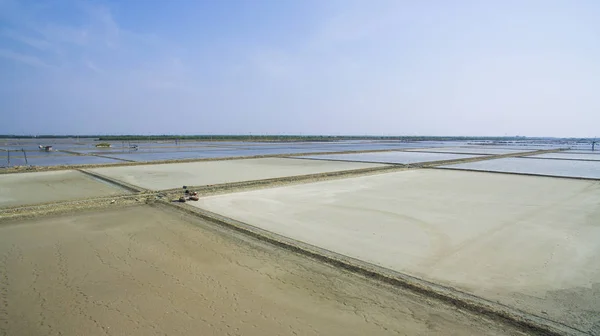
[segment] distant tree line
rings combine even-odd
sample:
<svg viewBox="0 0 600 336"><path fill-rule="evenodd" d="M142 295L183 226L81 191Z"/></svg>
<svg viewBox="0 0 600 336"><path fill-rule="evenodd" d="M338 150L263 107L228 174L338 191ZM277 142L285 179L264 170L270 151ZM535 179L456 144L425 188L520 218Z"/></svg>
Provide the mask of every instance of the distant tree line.
<svg viewBox="0 0 600 336"><path fill-rule="evenodd" d="M17 135L0 135L0 138L27 139L31 139L80 138L95 139L99 141L140 141L192 140L217 141L258 141L269 142L284 141L288 142L315 141L329 142L330 141L353 140L384 140L407 141L492 141L503 142L507 141L540 140L592 141L592 138L572 138L530 137L517 136L511 137L489 136L485 137L471 136L362 136L346 135L342 136L324 135L78 135L39 135L35 136Z"/></svg>
<svg viewBox="0 0 600 336"><path fill-rule="evenodd" d="M100 136L96 135L85 135L81 136L73 135L1 135L0 133L0 138L25 139L34 139L39 138L43 139L68 138L97 138Z"/></svg>
<svg viewBox="0 0 600 336"><path fill-rule="evenodd" d="M290 135L179 135L153 135L149 136L129 135L123 135L119 136L100 136L98 140L105 141L123 141L146 140L194 140L217 141L261 141L265 142L284 141L306 141L325 142L345 140L391 140L412 141L435 140L441 141L448 140L509 140L509 138L503 137L462 137L440 136L330 136L326 135L316 136ZM516 140L521 140L524 138L513 138Z"/></svg>

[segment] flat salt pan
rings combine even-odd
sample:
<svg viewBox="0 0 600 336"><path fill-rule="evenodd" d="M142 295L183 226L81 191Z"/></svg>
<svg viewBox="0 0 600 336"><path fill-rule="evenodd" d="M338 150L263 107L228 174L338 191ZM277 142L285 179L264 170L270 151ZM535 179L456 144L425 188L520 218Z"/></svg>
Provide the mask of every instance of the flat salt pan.
<svg viewBox="0 0 600 336"><path fill-rule="evenodd" d="M416 170L252 191L204 198L192 205L301 241L332 251L459 289L490 300L499 302L585 330L597 330L600 325L600 268L597 263L600 249L600 182L591 181L443 170Z"/></svg>
<svg viewBox="0 0 600 336"><path fill-rule="evenodd" d="M589 154L567 153L545 153L547 154L542 154L527 156L527 158L536 158L555 159L578 160L589 160L600 161L600 155L596 154Z"/></svg>
<svg viewBox="0 0 600 336"><path fill-rule="evenodd" d="M381 167L385 165L360 163L331 162L323 161L276 158L213 161L151 165L112 167L91 169L91 171L144 188L154 190L170 189L184 186L200 186L266 179L349 170L377 167Z"/></svg>
<svg viewBox="0 0 600 336"><path fill-rule="evenodd" d="M122 189L94 179L80 172L72 170L66 170L64 171L20 173L6 174L0 175L0 207L5 207L36 204L50 202L65 201L102 196L106 196L127 193Z"/></svg>
<svg viewBox="0 0 600 336"><path fill-rule="evenodd" d="M474 148L466 147L444 147L440 148L428 148L412 149L407 151L424 152L447 153L475 154L494 155L509 154L527 152L529 152L533 150L506 149L502 148L484 148L472 147Z"/></svg>
<svg viewBox="0 0 600 336"><path fill-rule="evenodd" d="M397 152L382 152L368 153L346 154L319 155L303 156L299 157L306 159L344 161L363 162L386 163L407 164L439 161L463 159L481 156L479 155L447 154L445 153L428 153L399 151Z"/></svg>
<svg viewBox="0 0 600 336"><path fill-rule="evenodd" d="M481 171L502 172L532 174L544 175L548 176L567 177L590 178L600 179L600 162L590 161L559 160L553 159L539 159L517 158L505 158L499 159L442 166L441 168L446 168Z"/></svg>

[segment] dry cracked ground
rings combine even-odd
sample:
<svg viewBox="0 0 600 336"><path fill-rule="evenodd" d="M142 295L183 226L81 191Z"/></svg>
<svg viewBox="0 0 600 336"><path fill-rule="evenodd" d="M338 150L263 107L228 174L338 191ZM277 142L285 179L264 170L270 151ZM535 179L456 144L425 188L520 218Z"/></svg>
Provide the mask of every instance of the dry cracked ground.
<svg viewBox="0 0 600 336"><path fill-rule="evenodd" d="M416 294L387 286L365 278L215 226L170 209L159 207L142 206L89 212L38 219L6 222L0 225L0 335L388 335L519 335L523 334L508 326L427 299Z"/></svg>

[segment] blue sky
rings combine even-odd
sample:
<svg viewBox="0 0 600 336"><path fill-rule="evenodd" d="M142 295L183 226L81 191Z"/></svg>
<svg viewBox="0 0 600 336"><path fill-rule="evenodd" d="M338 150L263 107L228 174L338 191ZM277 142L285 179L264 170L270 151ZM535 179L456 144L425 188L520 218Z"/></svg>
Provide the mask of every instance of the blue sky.
<svg viewBox="0 0 600 336"><path fill-rule="evenodd" d="M362 134L385 135L506 135L600 137L600 2L595 0L411 1L298 0L194 1L30 1L0 0L0 134Z"/></svg>

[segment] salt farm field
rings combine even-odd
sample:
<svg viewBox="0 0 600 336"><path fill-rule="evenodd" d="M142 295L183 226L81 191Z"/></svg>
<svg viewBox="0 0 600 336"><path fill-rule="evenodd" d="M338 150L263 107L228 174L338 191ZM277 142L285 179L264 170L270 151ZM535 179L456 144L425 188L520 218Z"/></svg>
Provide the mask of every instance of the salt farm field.
<svg viewBox="0 0 600 336"><path fill-rule="evenodd" d="M38 153L31 149L30 167L0 168L0 334L127 335L178 334L291 334L526 335L600 335L600 268L595 266L600 250L600 178L593 153L560 151L558 145L521 144L512 146L471 145L465 142L371 142L305 143L191 142L174 147L168 143L141 143L139 153L112 149L97 156L92 142L74 143L64 140L55 142L56 152ZM431 290L416 291L326 260L353 260L410 284L413 280L431 283ZM189 157L194 160L219 153L209 161L140 164L133 161ZM176 202L186 185L199 191L200 201ZM106 160L119 166L69 166L70 160ZM437 168L415 168L412 163L426 163ZM245 189L226 189L237 183L245 184ZM239 159L260 154L274 157ZM455 159L453 166L437 162ZM298 157L297 153L325 153ZM479 308L467 308L461 299ZM0 149L19 147L5 143ZM49 163L35 167L35 160Z"/></svg>

